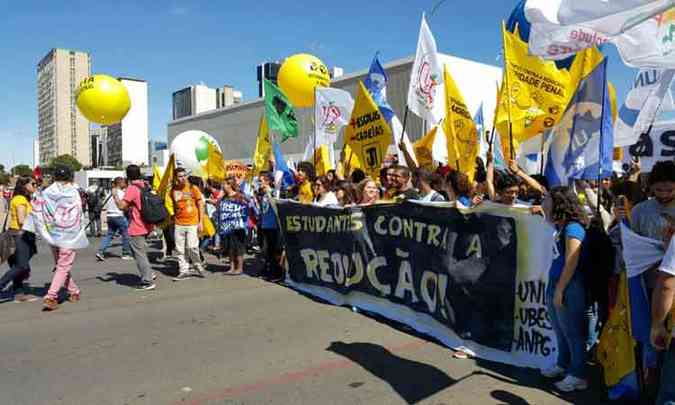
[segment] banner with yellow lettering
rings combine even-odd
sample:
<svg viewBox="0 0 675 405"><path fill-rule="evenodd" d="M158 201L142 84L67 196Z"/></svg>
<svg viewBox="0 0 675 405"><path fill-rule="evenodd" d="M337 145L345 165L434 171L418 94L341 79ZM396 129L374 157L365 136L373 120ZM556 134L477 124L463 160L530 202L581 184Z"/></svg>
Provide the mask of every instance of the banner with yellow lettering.
<svg viewBox="0 0 675 405"><path fill-rule="evenodd" d="M374 178L378 178L380 168L392 138L391 129L381 114L378 107L360 80L358 92L349 125L345 127L344 140L345 146L349 146L361 165L362 170Z"/></svg>
<svg viewBox="0 0 675 405"><path fill-rule="evenodd" d="M475 172L476 160L479 150L477 131L475 124L462 95L445 65L444 67L444 80L446 100L446 117L444 121L444 127L447 138L448 160L448 165L456 169L465 173L472 182Z"/></svg>

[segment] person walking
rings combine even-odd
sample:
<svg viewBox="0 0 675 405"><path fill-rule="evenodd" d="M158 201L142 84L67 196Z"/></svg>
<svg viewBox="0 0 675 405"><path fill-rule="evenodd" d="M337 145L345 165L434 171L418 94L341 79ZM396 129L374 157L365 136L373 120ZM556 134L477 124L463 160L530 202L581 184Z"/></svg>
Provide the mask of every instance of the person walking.
<svg viewBox="0 0 675 405"><path fill-rule="evenodd" d="M106 198L104 208L106 211L106 220L108 227L106 235L102 241L100 247L94 256L100 261L105 261L105 252L110 246L115 233L119 233L122 239L122 254L121 258L125 260L133 260L130 249L128 229L129 225L128 221L123 212L118 207L112 195L116 195L118 200L122 200L124 196L126 187L126 183L125 179L117 176L114 180L110 196Z"/></svg>
<svg viewBox="0 0 675 405"><path fill-rule="evenodd" d="M141 194L144 187L146 187L142 177L140 167L136 165L129 165L126 169L127 180L129 183L122 199L119 198L118 194L114 193L112 195L117 206L120 210L128 212L130 218L128 231L130 242L130 249L137 266L141 279L136 289L146 291L153 290L157 287L154 281L156 276L151 267L147 254L147 244L146 237L152 230L152 225L145 222L142 217L141 212Z"/></svg>
<svg viewBox="0 0 675 405"><path fill-rule="evenodd" d="M199 188L189 183L186 170L178 167L175 171L175 180L171 195L174 204L175 242L175 247L179 268L179 274L173 281L179 281L191 278L195 274L203 278L203 271L199 251L199 235L202 231L205 212L205 203ZM191 262L195 272L189 271Z"/></svg>
<svg viewBox="0 0 675 405"><path fill-rule="evenodd" d="M88 243L82 218L82 203L77 186L73 182L73 170L65 166L57 166L54 170L54 183L43 191L36 194L31 215L25 226L27 230L34 229L51 247L55 263L54 272L50 286L43 300L44 310L51 311L55 310L59 307L58 296L61 289L65 287L69 294L68 301L75 303L80 301L80 289L74 281L71 272L76 256L76 250L86 248Z"/></svg>
<svg viewBox="0 0 675 405"><path fill-rule="evenodd" d="M89 220L90 236L95 237L101 237L101 213L104 200L104 191L100 184L96 184L95 186L90 187L87 193L87 208Z"/></svg>
<svg viewBox="0 0 675 405"><path fill-rule="evenodd" d="M37 300L37 298L29 298L26 294L27 287L24 282L29 278L31 269L29 262L33 255L37 253L35 238L35 233L22 230L23 225L32 208L30 201L35 190L35 181L28 177L21 177L16 182L14 191L14 195L10 202L8 231L13 237L16 249L14 254L8 258L8 263L10 268L0 279L0 292L12 281L11 293L14 295L15 302L24 302Z"/></svg>

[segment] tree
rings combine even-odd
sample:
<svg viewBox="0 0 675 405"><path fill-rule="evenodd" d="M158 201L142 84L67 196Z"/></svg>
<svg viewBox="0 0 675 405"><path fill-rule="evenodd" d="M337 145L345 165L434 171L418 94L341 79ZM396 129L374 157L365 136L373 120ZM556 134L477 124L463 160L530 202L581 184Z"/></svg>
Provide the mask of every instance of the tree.
<svg viewBox="0 0 675 405"><path fill-rule="evenodd" d="M31 168L27 165L23 164L22 164L15 166L11 171L12 175L20 176L24 177L28 177L32 176L33 172Z"/></svg>
<svg viewBox="0 0 675 405"><path fill-rule="evenodd" d="M66 166L71 168L75 172L79 171L82 167L82 164L79 162L72 156L68 154L64 154L56 157L50 162L49 169L53 170L55 166Z"/></svg>

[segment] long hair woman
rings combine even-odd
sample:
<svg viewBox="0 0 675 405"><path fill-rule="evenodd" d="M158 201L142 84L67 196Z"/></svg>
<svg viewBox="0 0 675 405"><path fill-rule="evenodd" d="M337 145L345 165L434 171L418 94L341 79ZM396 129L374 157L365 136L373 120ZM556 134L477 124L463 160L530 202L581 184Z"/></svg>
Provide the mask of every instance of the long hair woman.
<svg viewBox="0 0 675 405"><path fill-rule="evenodd" d="M551 323L558 342L558 358L555 366L541 372L547 378L565 377L554 385L562 392L568 392L587 389L588 384L586 378L586 321L585 317L586 301L586 292L582 273L578 266L582 253L582 245L586 236L587 216L576 194L568 187L557 187L550 191L551 205L551 219L557 230L556 237L556 253L550 269L546 298Z"/></svg>
<svg viewBox="0 0 675 405"><path fill-rule="evenodd" d="M246 233L248 217L249 203L241 191L239 186L235 177L231 176L226 178L223 184L223 190L224 194L218 204L216 212L217 225L216 227L221 239L221 245L223 254L229 256L230 260L230 270L224 273L228 275L239 275L243 273L243 266L244 256L246 249Z"/></svg>
<svg viewBox="0 0 675 405"><path fill-rule="evenodd" d="M329 206L338 206L338 201L333 190L333 186L331 181L329 180L327 176L319 176L314 180L313 187L314 199L314 204L322 207Z"/></svg>
<svg viewBox="0 0 675 405"><path fill-rule="evenodd" d="M335 187L335 193L339 206L343 207L347 207L356 204L358 200L356 188L352 182L347 180L341 180L336 182Z"/></svg>
<svg viewBox="0 0 675 405"><path fill-rule="evenodd" d="M358 184L357 190L359 201L358 200L359 205L371 205L376 203L380 198L380 191L376 182L372 178L368 177Z"/></svg>
<svg viewBox="0 0 675 405"><path fill-rule="evenodd" d="M35 234L31 232L22 230L23 225L32 208L30 201L35 190L36 184L32 178L26 177L21 177L16 182L14 192L10 204L8 223L9 232L13 236L16 248L15 253L8 258L8 262L10 269L0 279L0 292L12 281L11 292L17 302L35 301L37 298L29 298L26 294L27 286L23 285L28 279L31 271L29 262L33 255L37 253L35 238Z"/></svg>

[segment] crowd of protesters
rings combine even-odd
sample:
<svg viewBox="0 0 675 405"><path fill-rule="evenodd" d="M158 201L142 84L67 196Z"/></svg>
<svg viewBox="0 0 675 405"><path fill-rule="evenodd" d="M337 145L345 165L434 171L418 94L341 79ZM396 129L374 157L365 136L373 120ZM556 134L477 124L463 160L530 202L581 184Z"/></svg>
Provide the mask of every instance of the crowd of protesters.
<svg viewBox="0 0 675 405"><path fill-rule="evenodd" d="M546 299L549 319L558 342L557 365L541 372L544 376L557 379L556 388L564 392L587 389L587 363L610 312L610 297L616 293L616 278L623 271L619 225L623 223L642 236L663 241L667 253L662 262L647 276L652 308L652 345L663 354L658 404L675 400L675 350L665 326L675 295L674 235L675 227L675 161L657 162L648 175L642 175L638 161L627 166L624 174L597 181L575 181L568 187L549 187L544 176L526 174L513 160L498 171L489 153L486 164L479 160L473 178L447 166L440 166L433 171L394 163L380 169L378 178L369 177L357 168L344 177L332 170L317 177L312 163L300 162L294 171L292 185L281 187L283 181L271 171L263 171L251 179L229 177L219 182L192 176L183 168L177 168L169 196L172 208L170 217L157 228L144 220L142 209L143 193L151 188L138 166L130 165L126 170L126 178L115 178L111 192L94 189L78 200L81 215L88 210L90 236L101 236L101 212L106 211L107 232L95 254L99 261L105 261L113 238L119 236L122 241L121 259L135 260L139 275L138 289L146 291L157 288L148 253L148 238L154 234L163 239L163 255L157 262L177 261L178 272L172 280L179 281L205 277L206 253L213 253L219 261L228 260L229 268L224 274L234 276L244 273L245 255L259 248L264 259L261 277L277 282L284 279L284 247L273 205L276 198L292 199L302 203L331 208L340 208L406 200L428 203L449 203L461 208L479 207L488 204L500 204L541 216L556 229L556 253L550 269ZM0 278L0 291L11 283L10 291L20 303L31 300L24 292L30 273L30 259L37 251L35 233L23 226L32 209L31 198L37 190L34 178L18 178L9 204L7 234L15 247L7 260L10 269ZM75 257L75 249L52 245L55 263L52 285L43 300L45 310L57 309L59 289L66 287L70 302L80 301L80 291L70 274ZM72 195L72 171L56 171L53 184L41 192ZM0 253L2 257L4 239L0 238Z"/></svg>

